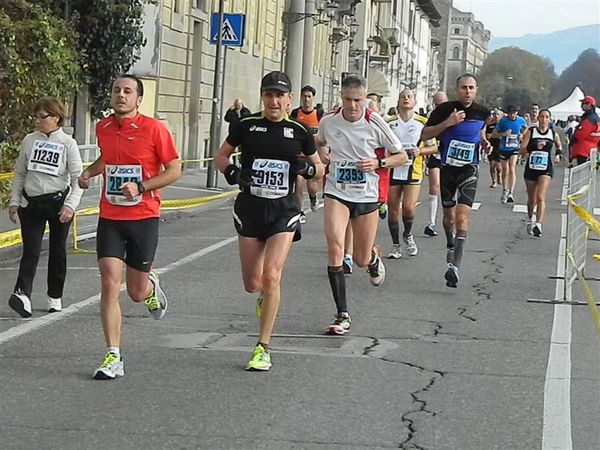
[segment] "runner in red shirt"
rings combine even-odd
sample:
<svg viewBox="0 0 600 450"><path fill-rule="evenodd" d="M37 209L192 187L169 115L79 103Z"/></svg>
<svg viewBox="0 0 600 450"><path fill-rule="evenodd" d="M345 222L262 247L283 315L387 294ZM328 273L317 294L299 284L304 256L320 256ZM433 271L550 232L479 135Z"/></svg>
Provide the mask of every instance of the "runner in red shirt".
<svg viewBox="0 0 600 450"><path fill-rule="evenodd" d="M100 305L102 322L107 349L104 359L94 374L95 379L104 380L124 376L123 363L120 353L121 327L122 318L119 302L122 267L126 264L127 293L134 302L144 302L152 316L157 320L163 318L167 308L167 299L159 284L158 274L151 271L158 240L159 208L160 204L159 189L176 181L181 175L180 161L170 133L160 121L141 115L138 111L143 95L143 83L134 75L122 75L114 81L111 96L111 107L115 110L114 114L98 123L95 130L101 155L91 166L84 170L79 178L79 187L88 188L90 178L102 174L103 180L97 235L97 254L102 283Z"/></svg>

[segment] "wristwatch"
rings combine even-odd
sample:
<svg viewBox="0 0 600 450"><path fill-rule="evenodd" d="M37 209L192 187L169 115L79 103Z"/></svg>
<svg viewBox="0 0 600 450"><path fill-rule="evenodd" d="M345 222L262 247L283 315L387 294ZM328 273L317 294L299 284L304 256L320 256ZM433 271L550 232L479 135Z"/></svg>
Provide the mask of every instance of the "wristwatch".
<svg viewBox="0 0 600 450"><path fill-rule="evenodd" d="M380 168L386 168L387 166L387 162L385 158L378 158L378 163Z"/></svg>
<svg viewBox="0 0 600 450"><path fill-rule="evenodd" d="M136 182L139 194L141 194L145 192L146 190L142 182L140 181Z"/></svg>

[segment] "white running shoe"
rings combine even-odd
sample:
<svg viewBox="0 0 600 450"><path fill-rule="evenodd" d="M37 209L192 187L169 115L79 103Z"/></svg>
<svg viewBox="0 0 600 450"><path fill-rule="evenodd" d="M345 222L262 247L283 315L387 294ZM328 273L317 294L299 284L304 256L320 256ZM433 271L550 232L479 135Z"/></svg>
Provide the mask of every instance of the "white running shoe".
<svg viewBox="0 0 600 450"><path fill-rule="evenodd" d="M149 281L153 284L154 288L152 292L144 301L144 303L155 320L160 320L165 316L168 305L168 301L166 295L160 286L159 277L155 272L151 271L149 274Z"/></svg>
<svg viewBox="0 0 600 450"><path fill-rule="evenodd" d="M370 276L370 281L373 286L380 286L383 282L385 278L385 267L382 260L381 255L381 251L378 245L375 244L372 251L377 255L376 261L372 264L369 264L367 270Z"/></svg>
<svg viewBox="0 0 600 450"><path fill-rule="evenodd" d="M21 317L28 318L32 316L32 311L31 302L28 296L19 290L15 292L10 296L8 304L12 309L18 313Z"/></svg>
<svg viewBox="0 0 600 450"><path fill-rule="evenodd" d="M407 236L403 236L403 240L406 246L406 249L409 256L416 256L418 253L418 249L416 243L412 234L411 234Z"/></svg>
<svg viewBox="0 0 600 450"><path fill-rule="evenodd" d="M507 202L508 196L508 192L507 190L503 190L503 192L501 196L501 203L506 204Z"/></svg>
<svg viewBox="0 0 600 450"><path fill-rule="evenodd" d="M93 377L96 380L112 380L119 376L124 376L124 365L121 357L111 352L107 352L103 360L100 365L96 370Z"/></svg>
<svg viewBox="0 0 600 450"><path fill-rule="evenodd" d="M534 223L533 221L528 221L526 227L528 236L529 235L533 235L533 231Z"/></svg>
<svg viewBox="0 0 600 450"><path fill-rule="evenodd" d="M532 232L533 236L538 238L541 237L542 237L542 224L540 223L535 223L535 224L533 227Z"/></svg>
<svg viewBox="0 0 600 450"><path fill-rule="evenodd" d="M62 303L61 298L53 298L49 297L48 300L48 311L49 313L58 312L62 311Z"/></svg>
<svg viewBox="0 0 600 450"><path fill-rule="evenodd" d="M401 246L400 244L393 244L393 246L387 257L389 258L387 259L399 259L402 257Z"/></svg>

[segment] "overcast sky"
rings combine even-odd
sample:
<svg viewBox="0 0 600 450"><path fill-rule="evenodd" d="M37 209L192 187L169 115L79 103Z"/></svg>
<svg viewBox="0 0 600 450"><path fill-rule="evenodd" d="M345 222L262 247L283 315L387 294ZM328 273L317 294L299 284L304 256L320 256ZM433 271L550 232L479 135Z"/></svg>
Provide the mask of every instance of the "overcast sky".
<svg viewBox="0 0 600 450"><path fill-rule="evenodd" d="M600 24L600 0L464 0L454 0L453 4L457 9L474 13L476 19L482 22L486 29L490 30L494 37L519 37L529 33L534 34L543 34L578 26Z"/></svg>

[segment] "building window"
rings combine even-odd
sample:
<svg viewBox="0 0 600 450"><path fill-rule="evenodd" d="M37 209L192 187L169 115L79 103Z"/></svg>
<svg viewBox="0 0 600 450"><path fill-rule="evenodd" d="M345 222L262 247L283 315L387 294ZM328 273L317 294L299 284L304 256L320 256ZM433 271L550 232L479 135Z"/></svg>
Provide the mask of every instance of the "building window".
<svg viewBox="0 0 600 450"><path fill-rule="evenodd" d="M180 14L181 12L181 5L182 1L180 0L173 0L173 12L177 14Z"/></svg>
<svg viewBox="0 0 600 450"><path fill-rule="evenodd" d="M460 35L460 28L454 28L454 34L456 35Z"/></svg>
<svg viewBox="0 0 600 450"><path fill-rule="evenodd" d="M208 11L207 10L207 0L197 0L195 1L196 5L196 8L201 10L204 12Z"/></svg>
<svg viewBox="0 0 600 450"><path fill-rule="evenodd" d="M460 59L460 51L459 47L454 47L453 50L452 55L452 59Z"/></svg>

